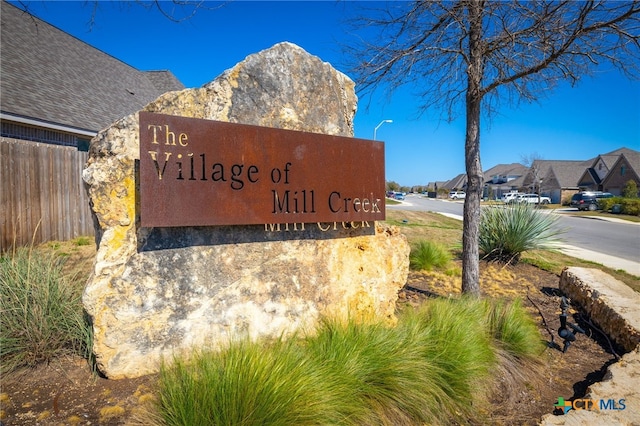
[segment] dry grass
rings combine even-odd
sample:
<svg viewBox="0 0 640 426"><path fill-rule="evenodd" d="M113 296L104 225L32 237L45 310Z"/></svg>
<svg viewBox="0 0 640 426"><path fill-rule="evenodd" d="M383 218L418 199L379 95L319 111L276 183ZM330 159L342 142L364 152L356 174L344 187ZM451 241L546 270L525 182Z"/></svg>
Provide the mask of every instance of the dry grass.
<svg viewBox="0 0 640 426"><path fill-rule="evenodd" d="M449 248L455 256L460 254L462 235L462 222L436 213L393 210L387 210L387 223L398 226L412 244L421 240L427 240L437 242ZM640 278L623 271L609 268L603 265L569 256L556 251L546 250L534 250L523 253L520 262L527 263L559 276L564 268L573 266L600 269L627 285L635 291L640 292ZM424 274L428 282L433 282L446 293L457 294L461 285L461 277L455 273L456 268L460 270L461 264L457 262L457 266L450 270ZM496 263L495 267L481 273L481 288L486 289L496 286L496 290L506 281L502 274L507 273Z"/></svg>
<svg viewBox="0 0 640 426"><path fill-rule="evenodd" d="M386 214L387 218L386 222L399 227L402 233L406 235L411 244L416 243L420 240L426 240L442 244L450 249L460 251L462 238L462 222L458 220L441 215L437 213L394 210L388 210Z"/></svg>

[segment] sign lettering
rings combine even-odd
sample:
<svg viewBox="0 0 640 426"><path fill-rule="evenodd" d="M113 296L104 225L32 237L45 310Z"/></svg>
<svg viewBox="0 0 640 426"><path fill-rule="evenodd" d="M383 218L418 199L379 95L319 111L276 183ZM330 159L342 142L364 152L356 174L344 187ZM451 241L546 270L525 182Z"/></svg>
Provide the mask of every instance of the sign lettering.
<svg viewBox="0 0 640 426"><path fill-rule="evenodd" d="M140 214L142 227L157 227L266 224L343 223L361 223L385 219L384 146L382 142L328 135L141 112L140 118Z"/></svg>

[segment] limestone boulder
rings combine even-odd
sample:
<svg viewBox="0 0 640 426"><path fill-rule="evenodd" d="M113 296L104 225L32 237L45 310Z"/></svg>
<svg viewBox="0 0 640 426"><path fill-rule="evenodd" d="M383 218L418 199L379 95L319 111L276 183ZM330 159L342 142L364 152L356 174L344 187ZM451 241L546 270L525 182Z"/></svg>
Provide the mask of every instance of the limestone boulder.
<svg viewBox="0 0 640 426"><path fill-rule="evenodd" d="M278 225L143 228L139 221L139 186L136 163L139 158L138 114L134 113L112 124L92 140L87 164L83 174L95 219L98 250L92 273L82 299L94 327L94 351L99 369L109 378L137 377L157 371L161 360L203 345L218 347L234 337L248 335L255 339L286 336L297 331L311 332L321 315L338 315L383 320L393 324L397 294L407 279L409 247L405 237L395 228L378 222ZM250 56L202 88L166 93L143 109L150 112L344 136L353 136L353 120L357 103L353 81L328 64L290 43L282 43Z"/></svg>

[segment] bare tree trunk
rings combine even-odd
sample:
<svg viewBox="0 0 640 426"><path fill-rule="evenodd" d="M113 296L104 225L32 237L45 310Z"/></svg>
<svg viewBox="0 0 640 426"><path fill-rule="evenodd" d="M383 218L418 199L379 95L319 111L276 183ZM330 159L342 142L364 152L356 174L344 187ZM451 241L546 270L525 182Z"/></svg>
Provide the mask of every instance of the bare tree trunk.
<svg viewBox="0 0 640 426"><path fill-rule="evenodd" d="M481 79L483 74L481 37L482 33L482 3L478 1L473 1L468 3L469 23L469 47L467 75L468 79L468 86L466 94L466 125L465 148L465 163L467 175L467 192L464 205L463 222L463 255L462 278L462 293L480 296L479 271L479 252L478 243L480 219L480 204L483 182L483 177L480 159L480 110L482 98L481 85Z"/></svg>

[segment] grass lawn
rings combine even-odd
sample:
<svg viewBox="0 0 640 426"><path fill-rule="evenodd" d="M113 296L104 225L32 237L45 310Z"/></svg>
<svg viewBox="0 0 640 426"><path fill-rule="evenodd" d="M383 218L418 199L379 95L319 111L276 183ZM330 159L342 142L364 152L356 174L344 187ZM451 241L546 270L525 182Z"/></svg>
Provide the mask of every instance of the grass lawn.
<svg viewBox="0 0 640 426"><path fill-rule="evenodd" d="M388 210L386 222L399 227L406 236L412 246L422 240L427 240L439 243L452 249L454 255L461 256L462 222L436 213L392 210ZM640 293L640 278L621 270L616 270L597 263L580 259L566 255L557 251L543 250L537 250L523 253L521 262L530 264L559 276L564 268L574 266L600 269L626 284L634 290ZM598 212L583 212L594 214L603 214Z"/></svg>

